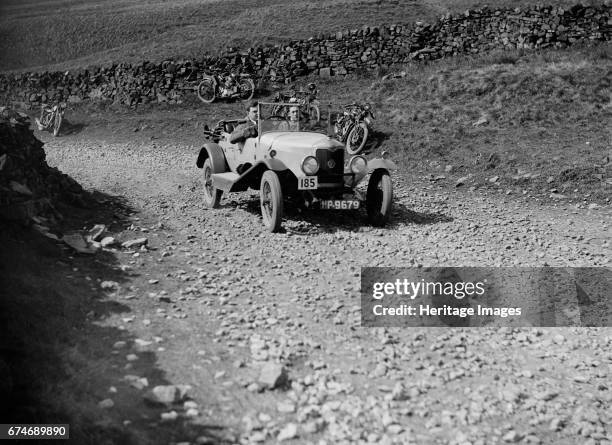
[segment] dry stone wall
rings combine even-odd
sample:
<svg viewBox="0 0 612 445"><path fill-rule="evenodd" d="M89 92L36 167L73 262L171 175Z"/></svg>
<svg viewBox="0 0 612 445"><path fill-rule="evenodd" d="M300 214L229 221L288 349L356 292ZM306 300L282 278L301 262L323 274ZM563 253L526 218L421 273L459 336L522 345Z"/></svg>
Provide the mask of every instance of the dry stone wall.
<svg viewBox="0 0 612 445"><path fill-rule="evenodd" d="M312 73L322 76L342 76L362 70L373 70L416 60L431 60L455 55L485 52L495 49L538 48L563 48L578 42L609 41L612 30L609 3L598 6L577 5L571 8L535 6L528 9L489 9L469 10L462 14L444 16L432 24L418 22L411 25L394 25L378 27L364 27L275 46L252 48L242 52L235 51L223 56L160 63L116 64L106 67L93 67L64 73L54 72L11 74L0 76L0 101L21 102L27 106L45 102L67 101L75 103L88 99L101 99L130 105L153 102L179 102L187 94L192 94L193 88L206 71L235 69L252 74L258 79L288 82L299 76Z"/></svg>

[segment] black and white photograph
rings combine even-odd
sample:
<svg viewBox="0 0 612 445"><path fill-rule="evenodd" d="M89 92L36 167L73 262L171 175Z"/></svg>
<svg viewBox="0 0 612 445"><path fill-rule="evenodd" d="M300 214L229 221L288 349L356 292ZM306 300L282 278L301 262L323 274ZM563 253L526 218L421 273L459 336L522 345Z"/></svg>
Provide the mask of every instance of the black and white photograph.
<svg viewBox="0 0 612 445"><path fill-rule="evenodd" d="M0 0L0 439L6 443L100 445L505 445L612 445L612 4L607 0L273 0Z"/></svg>

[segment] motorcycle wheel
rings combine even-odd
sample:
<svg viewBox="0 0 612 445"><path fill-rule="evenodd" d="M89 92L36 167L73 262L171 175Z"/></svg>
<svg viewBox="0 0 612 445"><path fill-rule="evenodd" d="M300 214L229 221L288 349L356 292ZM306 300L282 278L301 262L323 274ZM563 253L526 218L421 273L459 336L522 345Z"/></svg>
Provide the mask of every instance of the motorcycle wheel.
<svg viewBox="0 0 612 445"><path fill-rule="evenodd" d="M359 154L365 147L369 132L367 125L362 122L352 128L348 136L346 144L346 149L348 154L353 155Z"/></svg>
<svg viewBox="0 0 612 445"><path fill-rule="evenodd" d="M45 130L49 129L49 128L51 125L52 113L45 111L42 116L41 119L41 124Z"/></svg>
<svg viewBox="0 0 612 445"><path fill-rule="evenodd" d="M248 101L252 99L255 90L255 86L253 80L249 78L241 78L239 85L239 89L240 99L243 101Z"/></svg>
<svg viewBox="0 0 612 445"><path fill-rule="evenodd" d="M197 88L197 93L198 97L202 102L207 103L211 103L215 100L216 96L215 91L215 83L212 78L208 77L203 79L200 83Z"/></svg>
<svg viewBox="0 0 612 445"><path fill-rule="evenodd" d="M55 118L53 126L53 134L56 138L59 134L62 122L62 114L58 111L56 111L55 116Z"/></svg>

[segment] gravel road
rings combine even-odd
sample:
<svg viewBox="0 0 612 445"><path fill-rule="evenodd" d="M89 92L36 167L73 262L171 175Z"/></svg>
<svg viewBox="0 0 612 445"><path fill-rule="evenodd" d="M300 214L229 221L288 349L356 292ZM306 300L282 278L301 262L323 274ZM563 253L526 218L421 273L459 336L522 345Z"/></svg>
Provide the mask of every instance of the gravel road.
<svg viewBox="0 0 612 445"><path fill-rule="evenodd" d="M154 138L141 132L126 136L104 138L87 132L56 139L45 136L48 162L77 179L84 187L124 198L138 212L109 230L120 241L146 236L148 245L140 251L113 250L121 267L132 271L129 282L107 287L108 297L129 307L132 314L109 316L103 323L129 330L142 341L127 345L114 359L137 363L125 373L147 378L149 388L117 385L118 390L141 398L156 382L136 359L143 350L154 351L157 365L173 383L190 385L189 402L170 405L156 423L187 422L224 425L223 439L241 443L320 443L483 444L506 443L555 444L612 444L612 387L612 331L608 328L369 329L360 327L359 294L361 266L537 266L611 266L610 231L612 211L609 206L585 210L568 203L541 203L522 195L488 194L442 186L423 179L423 173L404 170L394 177L396 210L390 227L377 230L366 225L362 213L315 211L305 216L288 208L285 233L269 234L262 225L256 191L224 197L220 210L206 210L201 202L201 171L194 166L198 148L194 139ZM177 437L176 443L215 443L219 437ZM105 408L121 428L131 428L118 414L116 406Z"/></svg>

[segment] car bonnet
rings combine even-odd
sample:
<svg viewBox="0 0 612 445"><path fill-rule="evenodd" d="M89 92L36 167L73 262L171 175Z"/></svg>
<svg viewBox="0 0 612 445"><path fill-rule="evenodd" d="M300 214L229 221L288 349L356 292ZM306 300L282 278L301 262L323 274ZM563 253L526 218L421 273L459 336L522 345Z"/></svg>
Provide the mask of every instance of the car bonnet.
<svg viewBox="0 0 612 445"><path fill-rule="evenodd" d="M262 147L266 149L273 149L277 151L292 152L296 152L306 154L311 154L317 149L327 149L336 150L344 146L338 141L323 134L311 132L270 132L262 135L260 141Z"/></svg>

